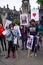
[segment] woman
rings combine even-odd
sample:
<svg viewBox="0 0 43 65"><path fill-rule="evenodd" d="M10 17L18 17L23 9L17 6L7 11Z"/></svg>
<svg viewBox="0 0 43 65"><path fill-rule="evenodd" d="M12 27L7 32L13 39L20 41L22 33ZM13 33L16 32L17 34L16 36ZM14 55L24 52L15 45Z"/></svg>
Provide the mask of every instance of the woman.
<svg viewBox="0 0 43 65"><path fill-rule="evenodd" d="M4 50L4 46L5 44L5 50L7 50L6 45L5 36L1 33L5 30L4 29L1 23L0 24L0 39L2 47L3 52ZM4 41L4 45L3 44Z"/></svg>
<svg viewBox="0 0 43 65"><path fill-rule="evenodd" d="M10 51L12 51L12 57L15 58L14 51L13 42L13 38L12 29L13 27L11 23L9 26L9 29L7 29L6 35L8 42L8 53L6 57L4 58L9 58L10 56Z"/></svg>

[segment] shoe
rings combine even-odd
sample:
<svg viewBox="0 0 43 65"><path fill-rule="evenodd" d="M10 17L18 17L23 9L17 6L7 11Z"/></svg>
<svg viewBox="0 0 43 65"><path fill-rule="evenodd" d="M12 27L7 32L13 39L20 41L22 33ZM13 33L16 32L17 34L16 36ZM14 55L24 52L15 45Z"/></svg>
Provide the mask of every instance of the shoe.
<svg viewBox="0 0 43 65"><path fill-rule="evenodd" d="M12 53L12 58L16 58L17 57L13 54Z"/></svg>
<svg viewBox="0 0 43 65"><path fill-rule="evenodd" d="M35 58L37 55L38 54L35 54Z"/></svg>
<svg viewBox="0 0 43 65"><path fill-rule="evenodd" d="M18 47L19 48L20 48L19 44Z"/></svg>
<svg viewBox="0 0 43 65"><path fill-rule="evenodd" d="M34 53L32 53L31 56L34 56Z"/></svg>
<svg viewBox="0 0 43 65"><path fill-rule="evenodd" d="M11 55L8 55L4 58L8 59L10 56Z"/></svg>
<svg viewBox="0 0 43 65"><path fill-rule="evenodd" d="M20 49L23 50L24 50L24 48Z"/></svg>

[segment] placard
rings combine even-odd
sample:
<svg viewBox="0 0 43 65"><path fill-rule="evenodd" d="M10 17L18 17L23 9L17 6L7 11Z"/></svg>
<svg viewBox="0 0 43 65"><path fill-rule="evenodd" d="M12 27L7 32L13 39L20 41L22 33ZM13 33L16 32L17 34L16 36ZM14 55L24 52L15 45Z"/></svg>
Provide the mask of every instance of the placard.
<svg viewBox="0 0 43 65"><path fill-rule="evenodd" d="M7 29L5 28L10 26L9 25L13 22L9 20L6 20L5 27L3 28Z"/></svg>
<svg viewBox="0 0 43 65"><path fill-rule="evenodd" d="M28 49L32 49L33 42L33 38L35 38L31 35L29 35L27 39L27 47Z"/></svg>
<svg viewBox="0 0 43 65"><path fill-rule="evenodd" d="M16 46L17 44L17 37L14 36L14 41L13 42Z"/></svg>
<svg viewBox="0 0 43 65"><path fill-rule="evenodd" d="M4 35L6 35L6 30L5 30L1 33Z"/></svg>
<svg viewBox="0 0 43 65"><path fill-rule="evenodd" d="M39 9L35 8L37 9L31 9L31 19L34 19L35 21L39 21Z"/></svg>
<svg viewBox="0 0 43 65"><path fill-rule="evenodd" d="M14 30L18 32L18 37L22 36L21 35L20 28L17 24L15 27L14 25Z"/></svg>
<svg viewBox="0 0 43 65"><path fill-rule="evenodd" d="M20 25L28 25L28 15L26 14L21 14L20 17Z"/></svg>

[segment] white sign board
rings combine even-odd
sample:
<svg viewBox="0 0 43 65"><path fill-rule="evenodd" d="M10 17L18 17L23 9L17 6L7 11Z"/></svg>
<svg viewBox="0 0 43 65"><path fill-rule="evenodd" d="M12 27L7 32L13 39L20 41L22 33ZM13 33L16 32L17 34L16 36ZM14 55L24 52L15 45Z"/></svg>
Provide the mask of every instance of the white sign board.
<svg viewBox="0 0 43 65"><path fill-rule="evenodd" d="M7 26L8 28L10 23L11 25L12 21L8 20L6 20L5 27L4 26L5 30Z"/></svg>
<svg viewBox="0 0 43 65"><path fill-rule="evenodd" d="M14 42L13 42L16 46L17 44L17 37L14 37Z"/></svg>
<svg viewBox="0 0 43 65"><path fill-rule="evenodd" d="M2 33L4 35L6 35L6 31L7 32L5 29Z"/></svg>
<svg viewBox="0 0 43 65"><path fill-rule="evenodd" d="M14 30L17 30L19 34L19 38L21 35L20 28L17 24L15 27L14 25Z"/></svg>
<svg viewBox="0 0 43 65"><path fill-rule="evenodd" d="M35 8L37 9L31 9L31 19L34 19L35 21L39 21L39 9Z"/></svg>
<svg viewBox="0 0 43 65"><path fill-rule="evenodd" d="M21 14L20 17L20 25L28 25L28 15L26 14Z"/></svg>
<svg viewBox="0 0 43 65"><path fill-rule="evenodd" d="M33 41L33 36L31 35L29 35L27 39L27 47L28 49L32 49Z"/></svg>

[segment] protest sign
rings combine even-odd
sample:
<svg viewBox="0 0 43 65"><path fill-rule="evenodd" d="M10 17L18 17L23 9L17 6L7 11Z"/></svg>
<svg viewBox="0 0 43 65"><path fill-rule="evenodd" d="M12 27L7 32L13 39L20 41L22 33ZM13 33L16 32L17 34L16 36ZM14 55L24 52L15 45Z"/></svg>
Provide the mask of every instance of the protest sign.
<svg viewBox="0 0 43 65"><path fill-rule="evenodd" d="M32 49L33 41L33 36L31 35L29 35L27 39L27 47L28 49Z"/></svg>
<svg viewBox="0 0 43 65"><path fill-rule="evenodd" d="M18 35L20 38L21 35L20 28L17 24L15 27L14 25L14 29L17 33L18 31Z"/></svg>
<svg viewBox="0 0 43 65"><path fill-rule="evenodd" d="M35 21L39 21L39 9L35 8L37 9L31 9L31 19L34 19Z"/></svg>
<svg viewBox="0 0 43 65"><path fill-rule="evenodd" d="M4 35L6 35L6 30L5 30L1 33Z"/></svg>
<svg viewBox="0 0 43 65"><path fill-rule="evenodd" d="M26 14L21 14L20 17L20 25L28 25L28 15Z"/></svg>
<svg viewBox="0 0 43 65"><path fill-rule="evenodd" d="M4 26L5 30L7 26L8 28L10 23L11 25L12 21L8 20L6 20L5 27Z"/></svg>
<svg viewBox="0 0 43 65"><path fill-rule="evenodd" d="M14 42L13 42L16 46L17 44L17 37L14 36Z"/></svg>

